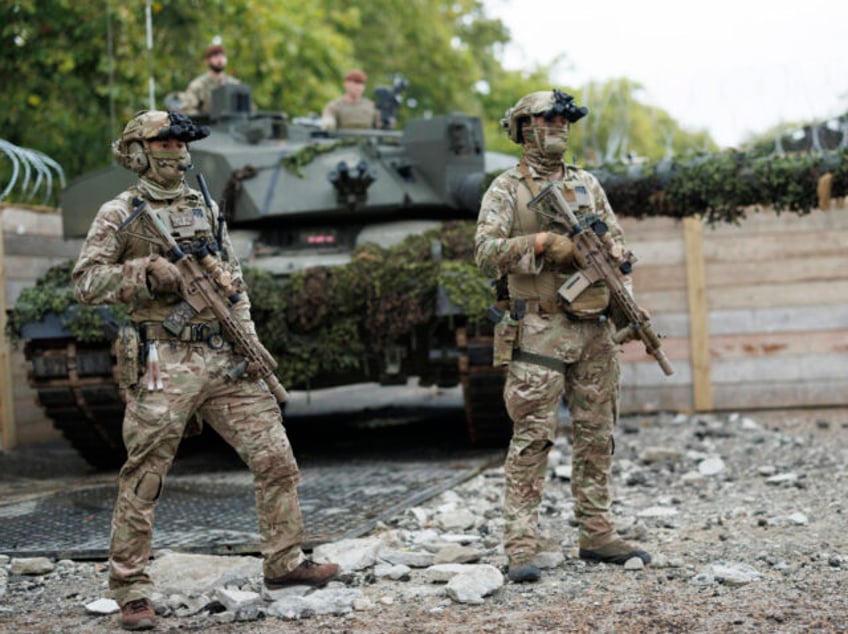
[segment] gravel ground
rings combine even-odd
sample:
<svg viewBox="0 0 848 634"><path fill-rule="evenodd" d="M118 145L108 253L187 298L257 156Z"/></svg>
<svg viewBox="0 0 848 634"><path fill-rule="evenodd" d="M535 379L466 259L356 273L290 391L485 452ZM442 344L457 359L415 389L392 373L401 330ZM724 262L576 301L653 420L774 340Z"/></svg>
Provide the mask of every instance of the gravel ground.
<svg viewBox="0 0 848 634"><path fill-rule="evenodd" d="M655 561L643 569L584 563L574 557L576 533L567 479L571 447L563 435L549 461L549 479L540 515L550 566L537 584L505 583L477 604L461 603L447 595L444 584L427 583L422 569L414 568L399 580L378 576L373 566L349 572L329 588L360 590L364 598L340 615L305 615L293 620L272 616L265 607L237 617L212 603L191 616L179 616L163 605L156 632L372 632L376 633L531 632L848 632L848 544L845 493L848 488L848 409L828 409L701 415L627 416L618 432L614 479L616 520L620 533L652 552ZM117 615L91 615L84 606L105 595L107 569L103 562L56 562L53 571L36 575L14 574L14 560L0 564L0 632L109 632L119 630ZM443 521L450 513L471 512L474 525L461 531L477 540L480 562L505 570L506 561L498 543L503 472L496 467L378 528L373 536L405 544L424 531L448 532ZM258 590L258 578L238 588Z"/></svg>

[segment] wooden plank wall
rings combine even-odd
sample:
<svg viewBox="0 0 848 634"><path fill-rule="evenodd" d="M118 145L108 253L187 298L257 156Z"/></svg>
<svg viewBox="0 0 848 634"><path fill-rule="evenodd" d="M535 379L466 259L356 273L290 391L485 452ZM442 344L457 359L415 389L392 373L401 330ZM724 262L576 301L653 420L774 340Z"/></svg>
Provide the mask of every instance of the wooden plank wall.
<svg viewBox="0 0 848 634"><path fill-rule="evenodd" d="M3 285L6 307L12 307L23 289L34 285L35 281L52 266L67 260L77 258L82 244L82 240L66 241L62 239L61 216L57 209L38 207L14 206L0 204L0 233L3 245L3 276L0 281ZM27 363L23 355L22 345L10 346L4 336L1 344L6 346L10 356L12 395L12 410L11 420L5 422L5 427L13 427L17 445L26 445L56 439L60 437L36 403L35 391L29 388L27 378Z"/></svg>
<svg viewBox="0 0 848 634"><path fill-rule="evenodd" d="M775 214L772 210L752 211L740 226L700 227L707 316L705 327L700 325L690 303L691 265L687 269L687 255L691 256L693 238L684 222L667 219L621 220L631 247L639 259L635 267L634 282L637 300L652 311L656 328L668 337L662 345L677 371L672 377L665 377L650 357L646 356L638 343L626 344L623 355L622 412L662 410L730 410L809 406L845 406L848 402L848 211L842 207L798 217L792 213ZM705 366L710 380L706 389L697 390L699 364L693 354L699 344L705 344L709 357Z"/></svg>

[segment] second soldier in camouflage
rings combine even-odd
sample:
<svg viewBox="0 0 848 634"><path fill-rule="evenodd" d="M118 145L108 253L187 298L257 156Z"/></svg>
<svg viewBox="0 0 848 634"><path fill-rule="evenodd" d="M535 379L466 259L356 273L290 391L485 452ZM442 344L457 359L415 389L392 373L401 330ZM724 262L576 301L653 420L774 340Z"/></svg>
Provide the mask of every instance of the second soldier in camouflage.
<svg viewBox="0 0 848 634"><path fill-rule="evenodd" d="M501 122L514 142L524 146L520 164L496 177L482 199L475 240L475 259L485 274L493 278L508 277L510 308L496 330L496 360L509 366L503 397L514 427L506 461L504 549L509 559L509 579L518 582L539 580L541 572L532 562L538 548L537 524L548 454L557 435L559 403L565 394L573 425L572 490L579 529L579 552L582 559L622 564L633 556L649 563L650 555L620 539L610 518L610 475L614 447L613 432L618 417L619 375L618 347L612 339L612 323L608 318L609 289L601 282L589 287L567 307L557 298L557 290L581 265L571 240L551 218L530 209L527 204L550 182L557 184L579 217L596 216L608 225L612 239L623 244L623 235L601 185L592 174L563 162L570 126L588 112L566 94L557 90L533 92L519 100Z"/></svg>

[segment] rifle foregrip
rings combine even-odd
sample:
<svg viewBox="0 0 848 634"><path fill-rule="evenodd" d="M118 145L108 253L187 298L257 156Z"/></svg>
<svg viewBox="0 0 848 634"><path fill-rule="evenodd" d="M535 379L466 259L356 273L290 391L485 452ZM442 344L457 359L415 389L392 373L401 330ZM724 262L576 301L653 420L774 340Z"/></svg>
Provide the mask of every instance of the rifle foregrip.
<svg viewBox="0 0 848 634"><path fill-rule="evenodd" d="M674 370L667 357L663 351L658 348L651 353L655 358L666 376L670 376L674 374Z"/></svg>
<svg viewBox="0 0 848 634"><path fill-rule="evenodd" d="M264 380L268 386L270 391L274 395L278 402L282 404L288 402L288 393L284 387L273 373L271 373L264 378Z"/></svg>

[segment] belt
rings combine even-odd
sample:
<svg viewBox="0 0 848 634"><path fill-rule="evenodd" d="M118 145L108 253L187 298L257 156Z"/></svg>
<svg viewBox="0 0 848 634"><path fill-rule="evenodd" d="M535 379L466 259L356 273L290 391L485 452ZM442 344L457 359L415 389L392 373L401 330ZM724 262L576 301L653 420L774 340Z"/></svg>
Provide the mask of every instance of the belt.
<svg viewBox="0 0 848 634"><path fill-rule="evenodd" d="M164 328L161 322L140 322L138 326L140 339L144 342L154 340L164 340L188 342L202 342L207 343L212 347L221 347L224 341L221 335L221 327L219 322L199 323L194 323L186 325L181 332L175 335Z"/></svg>
<svg viewBox="0 0 848 634"><path fill-rule="evenodd" d="M519 349L514 351L512 357L512 361L515 361L540 365L558 372L564 374L566 369L566 363L556 358Z"/></svg>
<svg viewBox="0 0 848 634"><path fill-rule="evenodd" d="M607 316L606 311L600 314L588 316L581 316L568 311L556 300L548 301L525 299L518 298L510 301L510 308L514 318L519 319L528 313L543 314L556 314L560 313L564 314L569 321L578 322L595 322L602 323L607 320Z"/></svg>
<svg viewBox="0 0 848 634"><path fill-rule="evenodd" d="M548 301L544 301L519 298L510 301L510 307L511 311L516 318L520 318L525 314L529 313L544 314L551 314L563 312L562 308L556 300Z"/></svg>

